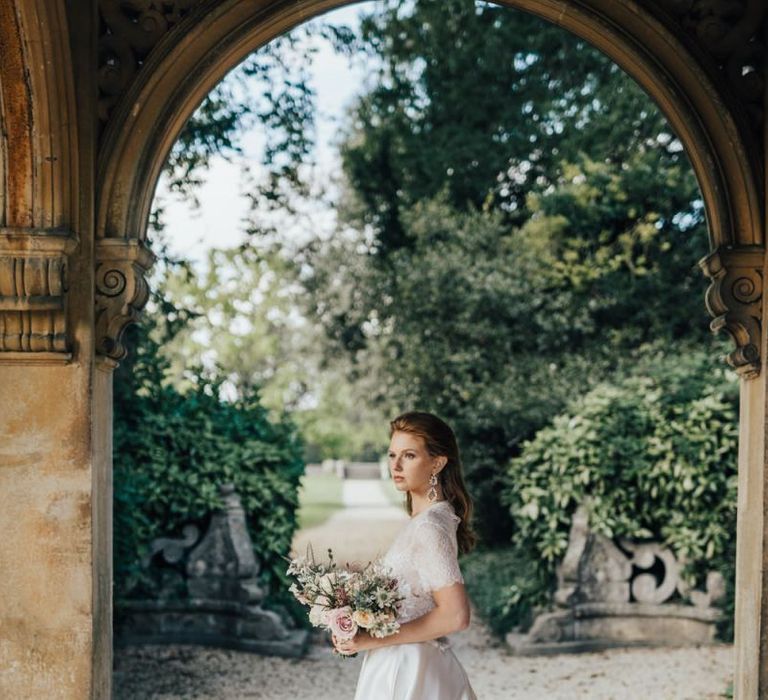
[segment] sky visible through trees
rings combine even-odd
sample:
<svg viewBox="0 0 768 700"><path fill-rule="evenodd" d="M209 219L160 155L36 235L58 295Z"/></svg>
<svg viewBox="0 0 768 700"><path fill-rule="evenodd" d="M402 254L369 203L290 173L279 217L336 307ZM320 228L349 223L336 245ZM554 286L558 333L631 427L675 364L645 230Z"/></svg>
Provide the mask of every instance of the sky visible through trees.
<svg viewBox="0 0 768 700"><path fill-rule="evenodd" d="M196 206L187 198L177 196L169 190L167 173L161 177L156 195L158 204L164 208L165 235L172 253L185 256L200 268L204 267L208 249L237 246L246 238L244 221L249 213L249 203L245 195L250 183L243 173L243 165L259 161L264 147L260 123L241 134L243 154L213 156L209 170L202 175L202 183L194 190L200 206ZM315 39L319 51L311 65L311 81L317 96L316 148L315 157L317 162L316 181L323 182L337 178L339 170L338 149L335 145L344 111L352 99L362 88L368 75L364 65L339 54L325 41ZM367 2L336 10L314 22L329 20L356 28L359 14L376 3ZM319 204L312 210L313 223L329 234L334 230L336 220L333 208ZM300 224L285 233L287 237L303 238L307 234Z"/></svg>

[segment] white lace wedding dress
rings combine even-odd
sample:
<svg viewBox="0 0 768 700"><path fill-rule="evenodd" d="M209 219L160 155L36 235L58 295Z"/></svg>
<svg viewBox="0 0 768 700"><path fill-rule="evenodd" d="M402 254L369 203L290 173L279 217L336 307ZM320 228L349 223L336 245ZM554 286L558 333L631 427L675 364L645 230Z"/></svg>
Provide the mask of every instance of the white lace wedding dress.
<svg viewBox="0 0 768 700"><path fill-rule="evenodd" d="M396 644L372 650L366 652L357 685L355 700L477 700L464 670L454 654L446 637L427 642ZM463 580L457 560L456 528L460 520L448 501L440 501L429 506L411 519L394 541L384 558L398 579L401 593L405 596L398 619L402 624L428 613L436 605L430 592Z"/></svg>

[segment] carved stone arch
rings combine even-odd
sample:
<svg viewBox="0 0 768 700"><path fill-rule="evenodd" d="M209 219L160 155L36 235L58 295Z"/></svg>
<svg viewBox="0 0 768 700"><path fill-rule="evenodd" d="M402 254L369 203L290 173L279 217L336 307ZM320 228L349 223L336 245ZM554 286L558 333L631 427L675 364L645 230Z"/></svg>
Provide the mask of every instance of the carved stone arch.
<svg viewBox="0 0 768 700"><path fill-rule="evenodd" d="M729 361L747 377L759 373L759 345L763 233L761 196L763 177L755 133L750 127L750 114L733 90L732 46L709 55L695 34L698 26L710 27L714 18L706 13L702 0L677 0L671 4L648 0L642 4L609 0L500 0L499 4L530 12L579 36L601 50L636 80L658 104L686 149L697 176L705 204L713 257L701 262L705 272L713 278L713 290L708 297L716 326L728 330L737 346ZM102 116L105 121L98 171L97 237L98 279L120 281L119 288L102 284L97 294L99 352L118 360L125 353L119 339L126 324L135 318L147 295L140 277L152 258L144 245L150 206L161 168L186 119L215 84L250 52L293 27L325 11L351 3L347 0L305 0L298 2L246 2L226 0L215 5L187 0L167 3L162 32L151 22L146 37L120 36L121 27L116 24L104 38L108 49L123 39L123 56L112 55L113 64L102 66L107 75L120 75L122 94L108 79ZM764 17L761 0L748 0L738 39L744 47ZM746 303L735 290L744 289L744 275L759 286ZM114 18L116 0L101 0L102 15ZM126 45L133 41L133 53L126 58ZM680 31L690 25L691 37ZM121 61L131 64L127 74Z"/></svg>
<svg viewBox="0 0 768 700"><path fill-rule="evenodd" d="M737 346L730 359L742 376L739 469L735 697L747 699L768 693L768 589L762 576L768 562L765 527L765 376L752 382L765 361L766 342L762 328L765 194L765 50L767 2L761 0L500 0L498 4L533 13L575 34L600 49L636 80L659 106L683 144L696 174L706 207L711 253L700 264L713 281L706 299L716 327L729 331ZM150 205L161 168L186 119L212 87L249 53L289 29L325 11L352 3L348 0L97 0L102 24L99 53L101 139L98 159L96 235L96 344L101 357L117 360L125 353L120 340L124 327L138 315L149 293L143 275L153 257L144 244Z"/></svg>
<svg viewBox="0 0 768 700"><path fill-rule="evenodd" d="M77 147L74 89L68 26L64 2L0 2L0 62L2 69L0 76L0 163L2 167L0 201L0 362L35 362L68 361L72 355L67 303L68 268L77 244L75 233Z"/></svg>

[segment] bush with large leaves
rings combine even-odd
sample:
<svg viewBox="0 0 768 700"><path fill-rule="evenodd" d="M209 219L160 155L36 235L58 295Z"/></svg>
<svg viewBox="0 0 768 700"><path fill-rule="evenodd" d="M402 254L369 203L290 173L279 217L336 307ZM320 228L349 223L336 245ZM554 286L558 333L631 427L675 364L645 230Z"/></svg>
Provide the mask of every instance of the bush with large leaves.
<svg viewBox="0 0 768 700"><path fill-rule="evenodd" d="M588 502L591 529L609 537L647 538L662 541L686 562L685 574L691 584L702 585L706 570L721 570L731 585L737 478L738 388L732 375L700 352L676 357L660 357L647 361L622 380L597 386L524 444L521 455L510 462L504 496L516 524L515 543L531 551L531 565L551 572L565 553L572 516L579 503Z"/></svg>

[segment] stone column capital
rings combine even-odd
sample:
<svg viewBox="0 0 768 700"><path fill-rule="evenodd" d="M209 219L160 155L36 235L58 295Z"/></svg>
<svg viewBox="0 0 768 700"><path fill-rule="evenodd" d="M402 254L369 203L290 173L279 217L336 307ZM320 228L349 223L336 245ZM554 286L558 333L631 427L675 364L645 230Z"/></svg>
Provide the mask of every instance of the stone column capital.
<svg viewBox="0 0 768 700"><path fill-rule="evenodd" d="M149 287L144 276L155 260L155 256L144 243L135 239L105 238L97 241L95 254L96 260L95 288L96 296L96 350L99 357L116 362L125 357L127 350L122 344L122 334L129 324L137 321L141 310L149 299Z"/></svg>
<svg viewBox="0 0 768 700"><path fill-rule="evenodd" d="M68 259L77 247L78 241L71 231L64 229L42 229L1 227L0 232L0 363L55 363L68 362L71 358L71 344L67 324L66 308Z"/></svg>
<svg viewBox="0 0 768 700"><path fill-rule="evenodd" d="M761 365L761 342L763 279L762 274L765 252L763 246L720 246L700 261L699 265L711 282L705 297L707 307L713 318L710 326L714 331L725 330L735 343L736 349L728 355L727 360L741 377L752 378L759 376Z"/></svg>

